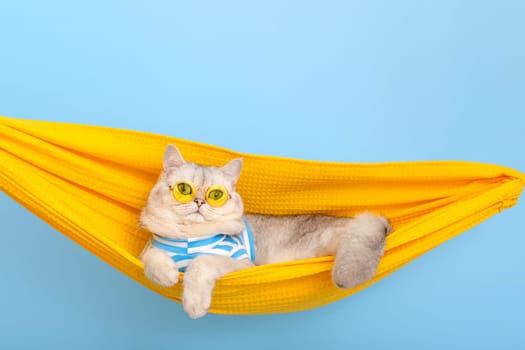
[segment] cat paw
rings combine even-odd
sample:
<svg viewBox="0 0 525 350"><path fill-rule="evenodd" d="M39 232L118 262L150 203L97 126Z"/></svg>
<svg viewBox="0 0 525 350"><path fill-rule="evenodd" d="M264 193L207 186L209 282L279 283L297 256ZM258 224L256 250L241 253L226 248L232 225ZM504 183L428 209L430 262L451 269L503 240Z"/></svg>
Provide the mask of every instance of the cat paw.
<svg viewBox="0 0 525 350"><path fill-rule="evenodd" d="M366 212L355 216L350 225L346 235L342 237L335 259L334 266L332 272L332 278L335 285L340 288L353 288L366 282L375 276L379 262L384 252L385 246L386 236L392 232L392 228L388 220L383 216Z"/></svg>
<svg viewBox="0 0 525 350"><path fill-rule="evenodd" d="M147 278L153 282L163 287L170 287L178 283L179 271L172 259L168 255L161 251L154 249L152 249L144 255L143 259L144 265L144 272Z"/></svg>
<svg viewBox="0 0 525 350"><path fill-rule="evenodd" d="M185 289L183 293L183 309L192 319L196 319L204 316L208 311L210 307L211 303L211 295L207 293L199 292L194 293L190 292Z"/></svg>
<svg viewBox="0 0 525 350"><path fill-rule="evenodd" d="M332 278L335 285L339 288L344 289L348 289L356 287L368 281L374 276L376 272L376 268L366 269L358 269L354 267L346 265L347 266L339 266L334 269Z"/></svg>
<svg viewBox="0 0 525 350"><path fill-rule="evenodd" d="M157 284L163 287L170 287L178 283L178 278L179 272L176 266L164 265L160 265L155 267L145 266L145 274L148 279Z"/></svg>

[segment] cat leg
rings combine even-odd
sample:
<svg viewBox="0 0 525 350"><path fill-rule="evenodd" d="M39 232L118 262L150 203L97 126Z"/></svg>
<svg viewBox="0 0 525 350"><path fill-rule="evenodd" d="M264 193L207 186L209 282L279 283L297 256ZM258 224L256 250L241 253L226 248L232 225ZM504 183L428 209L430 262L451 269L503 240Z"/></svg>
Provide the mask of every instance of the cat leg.
<svg viewBox="0 0 525 350"><path fill-rule="evenodd" d="M169 287L174 285L178 282L179 270L170 256L164 251L152 246L150 246L145 249L140 258L144 265L144 271L147 278L158 285L165 287Z"/></svg>
<svg viewBox="0 0 525 350"><path fill-rule="evenodd" d="M352 288L369 280L376 274L378 264L384 252L386 236L391 233L391 225L385 217L366 212L358 215L348 223L347 230L340 237L336 252L335 260L332 272L333 281L339 288Z"/></svg>
<svg viewBox="0 0 525 350"><path fill-rule="evenodd" d="M214 255L201 255L191 261L184 275L183 300L183 307L186 313L192 318L198 318L204 316L207 312L211 304L212 295L216 280L228 273L254 266L250 259L236 260L229 257Z"/></svg>

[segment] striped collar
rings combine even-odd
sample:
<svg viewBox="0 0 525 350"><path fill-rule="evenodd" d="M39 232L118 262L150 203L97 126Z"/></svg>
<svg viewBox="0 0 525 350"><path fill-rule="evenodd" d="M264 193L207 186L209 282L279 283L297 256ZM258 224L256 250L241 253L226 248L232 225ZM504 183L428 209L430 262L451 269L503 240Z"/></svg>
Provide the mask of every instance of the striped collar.
<svg viewBox="0 0 525 350"><path fill-rule="evenodd" d="M253 238L251 228L248 222L244 219L245 227L242 233L235 235L228 235L220 233L208 236L184 239L176 239L164 237L154 234L152 240L152 245L157 248L164 250L173 259L180 271L185 271L186 268L193 259L201 255L216 255L227 256L237 260L248 259L255 261Z"/></svg>

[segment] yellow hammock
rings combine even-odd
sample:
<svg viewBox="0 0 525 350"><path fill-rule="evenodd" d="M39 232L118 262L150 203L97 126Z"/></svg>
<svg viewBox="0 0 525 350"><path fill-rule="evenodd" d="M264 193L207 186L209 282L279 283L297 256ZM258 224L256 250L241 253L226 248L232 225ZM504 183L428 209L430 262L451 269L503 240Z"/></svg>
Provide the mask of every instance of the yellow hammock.
<svg viewBox="0 0 525 350"><path fill-rule="evenodd" d="M24 120L0 117L0 188L32 212L79 244L136 281L172 300L181 302L181 285L163 289L144 278L141 262L137 258L151 234L137 228L137 217L160 171L163 152L168 143L176 144L187 160L208 165L222 165L232 158L240 156L244 157L244 166L238 189L244 199L247 212L273 215L318 213L347 216L366 210L382 213L391 219L395 232L387 238L387 248L375 278L368 283L351 290L342 290L333 286L330 274L333 258L327 257L257 267L229 274L217 282L210 312L230 314L257 314L296 311L317 307L352 294L391 273L429 250L496 213L515 204L524 185L525 176L516 170L494 165L464 162L416 162L373 164L327 163L242 154L211 146L170 137L124 130L62 123Z"/></svg>

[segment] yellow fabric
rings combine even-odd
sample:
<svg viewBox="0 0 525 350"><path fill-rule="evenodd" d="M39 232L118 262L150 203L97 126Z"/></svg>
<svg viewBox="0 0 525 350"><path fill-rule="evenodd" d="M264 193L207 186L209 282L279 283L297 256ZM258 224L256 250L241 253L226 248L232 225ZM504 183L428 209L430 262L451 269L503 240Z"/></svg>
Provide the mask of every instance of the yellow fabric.
<svg viewBox="0 0 525 350"><path fill-rule="evenodd" d="M384 277L427 251L494 214L515 204L524 184L525 176L518 171L500 166L465 162L416 162L373 164L327 163L242 154L207 145L169 137L124 130L60 123L0 118L0 188L24 206L70 238L133 279L168 298L181 302L181 286L162 288L148 281L144 276L138 256L151 234L137 228L137 217L160 171L163 152L168 143L177 144L186 159L203 164L222 165L234 157L243 156L244 166L238 187L248 212L275 215L317 213L348 216L366 210L382 213L392 220L395 232L388 237L386 253L380 264L377 275L370 283L351 290L341 290L333 286L330 275L333 257L326 257L257 267L229 274L217 282L210 312L235 314L272 313L302 310L320 306L349 295Z"/></svg>

